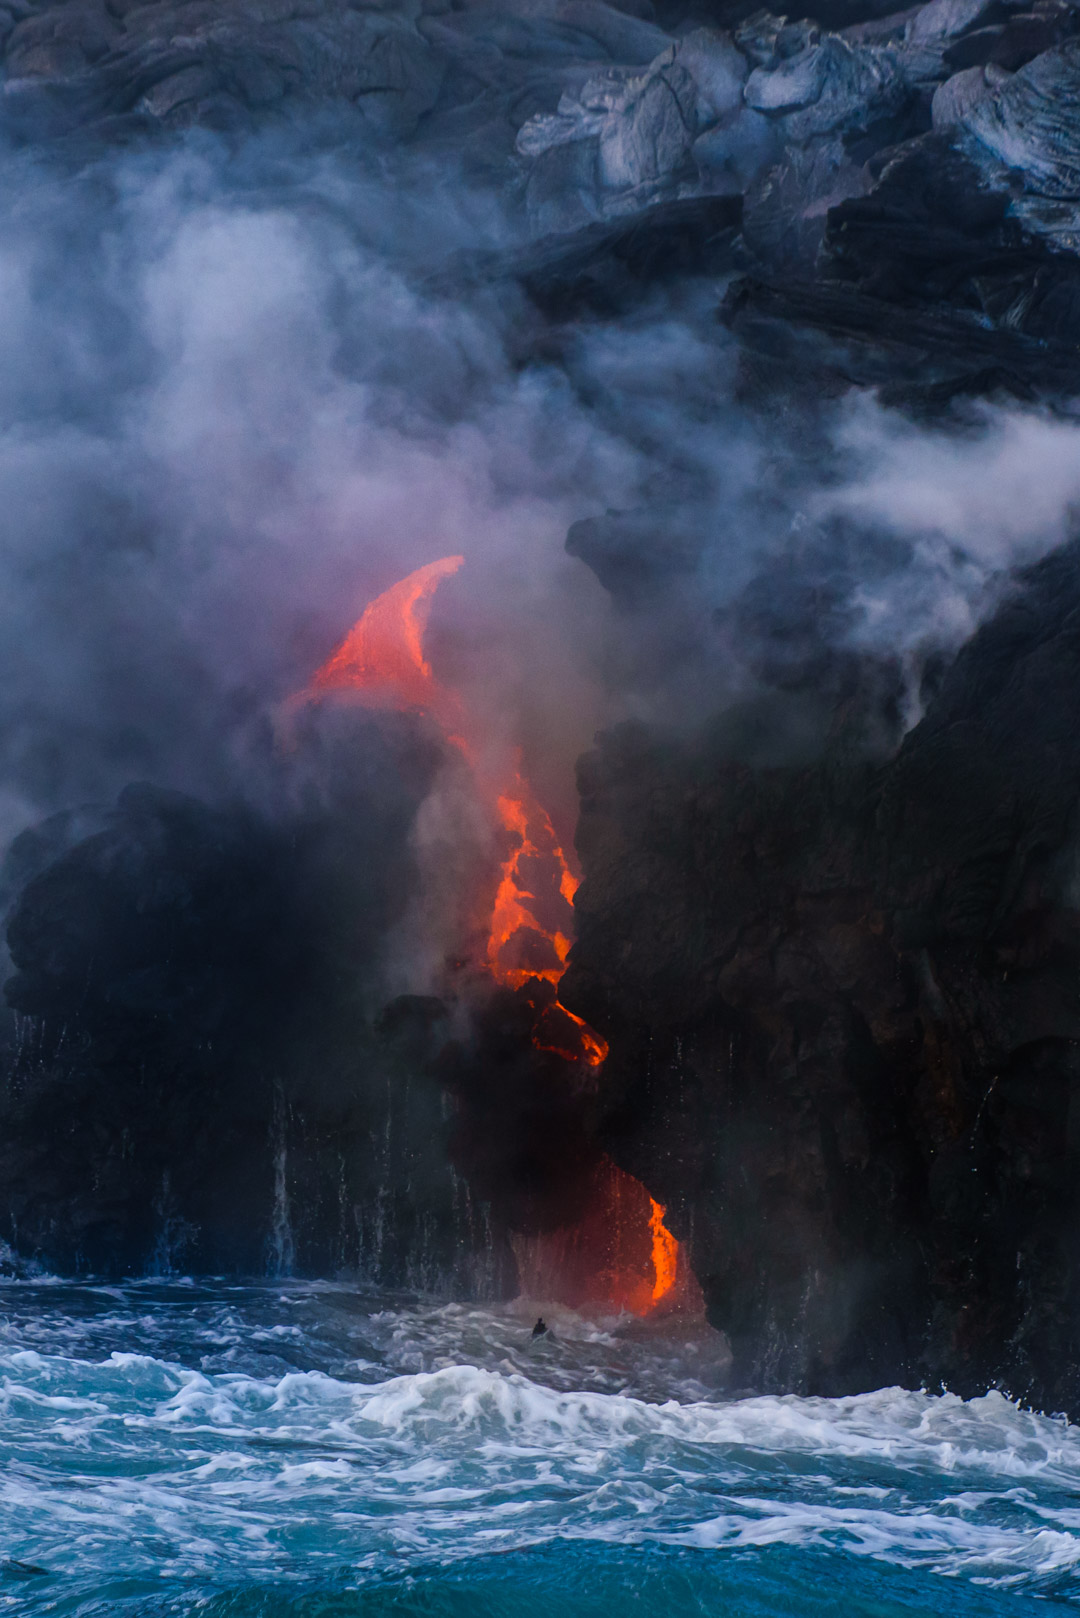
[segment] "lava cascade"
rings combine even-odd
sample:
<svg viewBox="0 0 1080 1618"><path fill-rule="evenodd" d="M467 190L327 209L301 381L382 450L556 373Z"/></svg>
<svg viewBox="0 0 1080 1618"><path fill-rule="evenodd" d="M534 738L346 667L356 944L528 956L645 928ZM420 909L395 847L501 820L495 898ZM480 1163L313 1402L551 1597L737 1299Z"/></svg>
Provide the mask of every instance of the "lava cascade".
<svg viewBox="0 0 1080 1618"><path fill-rule="evenodd" d="M481 763L485 753L456 694L440 685L424 655L424 638L435 589L464 564L463 556L447 556L416 570L369 603L363 614L293 703L309 702L331 692L350 692L372 706L426 713L465 757L506 841L488 929L485 966L497 983L522 990L533 980L558 987L570 952L574 896L580 881L571 870L550 819L516 765L494 781ZM552 1285L551 1265L558 1267L565 1301L572 1303L606 1300L643 1316L680 1292L679 1245L664 1225L664 1210L639 1182L605 1158L597 1177L590 1214L578 1226L560 1233L557 1243L541 1237L520 1243L519 1264L529 1291ZM536 1048L597 1069L609 1054L605 1040L548 992L548 1000L538 1003L532 1038ZM612 1257L597 1270L596 1253L603 1248Z"/></svg>

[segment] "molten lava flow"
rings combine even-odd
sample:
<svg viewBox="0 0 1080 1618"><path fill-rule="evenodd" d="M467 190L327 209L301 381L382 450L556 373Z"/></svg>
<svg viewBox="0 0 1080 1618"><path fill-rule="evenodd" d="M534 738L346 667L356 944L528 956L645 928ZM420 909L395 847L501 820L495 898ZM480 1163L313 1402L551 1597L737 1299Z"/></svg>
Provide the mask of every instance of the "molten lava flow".
<svg viewBox="0 0 1080 1618"><path fill-rule="evenodd" d="M571 905L580 881L572 874L550 820L517 770L495 795L496 817L513 844L502 864L489 929L486 964L498 982L517 989L534 977L557 985L563 974L570 947ZM469 729L453 695L440 686L424 656L423 640L435 588L463 564L462 556L450 556L418 569L370 603L355 626L313 678L302 699L337 690L354 691L373 703L429 713L447 728ZM606 1056L607 1046L582 1020L564 1011L566 1021L580 1031L575 1053L559 1048L561 1053L597 1066ZM467 734L447 734L471 762L481 753Z"/></svg>
<svg viewBox="0 0 1080 1618"><path fill-rule="evenodd" d="M604 1158L595 1168L586 1214L574 1225L536 1235L511 1238L523 1291L536 1300L555 1300L576 1307L600 1304L643 1317L676 1312L700 1315L704 1304L690 1267L679 1262L678 1245L663 1225L663 1210L639 1181Z"/></svg>
<svg viewBox="0 0 1080 1618"><path fill-rule="evenodd" d="M547 813L536 802L519 772L515 777L512 795L500 795L495 806L503 828L517 841L502 866L490 926L487 954L488 966L496 980L511 988L521 988L533 977L557 986L563 975L571 944L569 933L560 929L557 921L546 927L536 917L536 879L524 876L530 862L548 888L547 901L548 916L561 905L570 908L580 882L571 871ZM608 1044L583 1021L556 1001L539 1015L532 1040L538 1049L553 1052L570 1061L582 1060L598 1067L608 1055ZM572 925L572 914L567 913L566 926Z"/></svg>
<svg viewBox="0 0 1080 1618"><path fill-rule="evenodd" d="M457 571L465 561L463 556L450 556L422 567L372 601L338 648L313 677L307 694L346 689L365 693L369 700L401 709L414 708L427 712L445 711L449 697L436 682L423 654L423 640L434 592L441 580Z"/></svg>
<svg viewBox="0 0 1080 1618"><path fill-rule="evenodd" d="M609 1048L607 1042L579 1017L556 1001L538 1017L533 1036L533 1044L537 1049L559 1055L568 1061L585 1060L590 1066L599 1067L607 1057Z"/></svg>
<svg viewBox="0 0 1080 1618"><path fill-rule="evenodd" d="M492 784L477 773L478 784L492 800L493 816L510 842L502 863L488 933L486 964L495 981L520 991L532 980L558 987L571 946L572 905L580 881L571 871L550 819L516 768L507 779ZM427 713L473 766L483 753L455 694L441 687L424 657L423 642L435 588L463 565L463 556L450 556L421 567L371 602L357 623L294 702L302 702L332 691L350 691L373 705ZM577 1252L584 1290L575 1301L608 1301L643 1315L674 1294L679 1279L678 1244L664 1225L664 1210L637 1180L604 1159L591 1218L564 1235L560 1264L565 1275L569 1252ZM536 1004L533 1045L569 1061L599 1067L609 1054L606 1042L579 1017L562 1006L549 988Z"/></svg>
<svg viewBox="0 0 1080 1618"><path fill-rule="evenodd" d="M653 1304L657 1303L672 1291L676 1282L678 1263L678 1244L664 1225L665 1210L655 1199L651 1198L650 1228L652 1239L652 1259L655 1275L655 1282L652 1294Z"/></svg>
<svg viewBox="0 0 1080 1618"><path fill-rule="evenodd" d="M529 908L536 895L522 884L522 860L538 860L542 854L531 828L531 821L538 821L538 831L547 833L548 851L565 869L565 861L547 817L543 812L530 817L527 807L527 789L518 776L515 786L519 797L499 796L495 807L504 829L517 838L517 846L503 863L492 915L487 954L489 968L496 980L511 987L520 987L532 976L557 984L562 975L571 942L563 932L544 929ZM507 965L502 954L524 929L551 945L551 962Z"/></svg>

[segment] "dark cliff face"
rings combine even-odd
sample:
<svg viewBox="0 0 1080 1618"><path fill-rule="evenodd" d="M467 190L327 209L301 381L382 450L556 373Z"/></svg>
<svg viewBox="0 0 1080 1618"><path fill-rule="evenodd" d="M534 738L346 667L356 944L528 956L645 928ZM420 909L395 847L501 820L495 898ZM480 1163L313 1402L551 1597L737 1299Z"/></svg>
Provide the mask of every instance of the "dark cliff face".
<svg viewBox="0 0 1080 1618"><path fill-rule="evenodd" d="M1046 1408L1079 1408L1077 1260L1080 1255L1080 918L1076 882L1080 742L1067 694L1080 676L1080 552L1074 544L1033 570L955 661L927 712L887 763L860 760L840 727L812 765L767 768L739 762L718 735L675 745L635 728L610 733L582 763L579 847L585 871L565 1000L610 1039L608 1147L668 1205L673 1230L689 1241L711 1321L730 1335L739 1384L832 1393L899 1383L941 1383L968 1395L995 1383Z"/></svg>
<svg viewBox="0 0 1080 1618"><path fill-rule="evenodd" d="M417 812L437 780L461 768L418 716L360 711L347 705L301 717L290 749L274 754L262 805L214 804L144 784L125 788L115 806L52 819L15 841L3 873L14 894L5 933L14 969L4 988L16 1028L0 1069L0 1243L57 1273L351 1274L372 1283L489 1300L517 1290L510 1235L550 1231L583 1218L602 1162L598 1071L536 1044L537 1028L552 1040L562 1033L553 986L535 979L510 992L464 960L447 961L439 979L446 996L395 993L386 969L413 936L403 923L433 872L418 863L413 834ZM467 908L494 889L495 868L454 849Z"/></svg>
<svg viewBox="0 0 1080 1618"><path fill-rule="evenodd" d="M413 721L353 714L316 728L278 767L290 787L273 810L217 805L147 786L129 787L91 835L56 853L54 823L23 836L8 861L19 890L6 931L15 970L5 989L20 1029L0 1087L0 1236L23 1255L64 1273L362 1271L382 1283L499 1292L514 1272L507 1254L496 1249L446 1154L445 1105L434 1065L447 1040L447 1010L439 1001L410 995L388 1001L378 976L389 930L400 918L417 883L408 831L442 761L438 745Z"/></svg>

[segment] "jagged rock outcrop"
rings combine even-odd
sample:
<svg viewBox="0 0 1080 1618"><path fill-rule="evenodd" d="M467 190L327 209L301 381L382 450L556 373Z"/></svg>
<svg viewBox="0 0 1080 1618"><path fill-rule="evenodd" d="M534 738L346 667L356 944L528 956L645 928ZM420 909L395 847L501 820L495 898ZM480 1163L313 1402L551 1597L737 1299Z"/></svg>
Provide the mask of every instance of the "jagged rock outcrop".
<svg viewBox="0 0 1080 1618"><path fill-rule="evenodd" d="M673 1230L689 1241L711 1320L730 1336L740 1384L839 1393L895 1381L975 1393L996 1384L1047 1409L1080 1410L1079 1269L1080 906L1077 883L1080 753L1065 693L1080 674L1080 550L1075 543L1029 572L954 661L924 717L885 764L853 745L857 686L833 706L833 730L812 764L748 763L763 720L740 729L736 713L691 746L633 728L612 732L581 765L579 930L563 998L610 1040L608 1145L616 1159L667 1203Z"/></svg>

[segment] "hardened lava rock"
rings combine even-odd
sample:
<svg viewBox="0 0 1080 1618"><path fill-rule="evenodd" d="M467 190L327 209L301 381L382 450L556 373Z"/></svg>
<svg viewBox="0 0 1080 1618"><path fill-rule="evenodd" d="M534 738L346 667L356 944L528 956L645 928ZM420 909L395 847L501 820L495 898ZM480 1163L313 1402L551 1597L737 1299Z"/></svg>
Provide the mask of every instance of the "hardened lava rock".
<svg viewBox="0 0 1080 1618"><path fill-rule="evenodd" d="M884 762L852 747L840 704L815 760L799 764L753 762L735 712L692 745L634 727L613 732L581 764L579 937L563 987L564 1000L609 1040L610 1153L664 1201L673 1233L689 1240L711 1321L730 1336L740 1386L836 1394L900 1382L977 1394L994 1384L1045 1409L1080 1410L1077 1274L1080 1257L1080 894L1076 888L1080 750L1067 693L1080 677L1080 551L1074 543L1031 570L955 659L922 718Z"/></svg>

